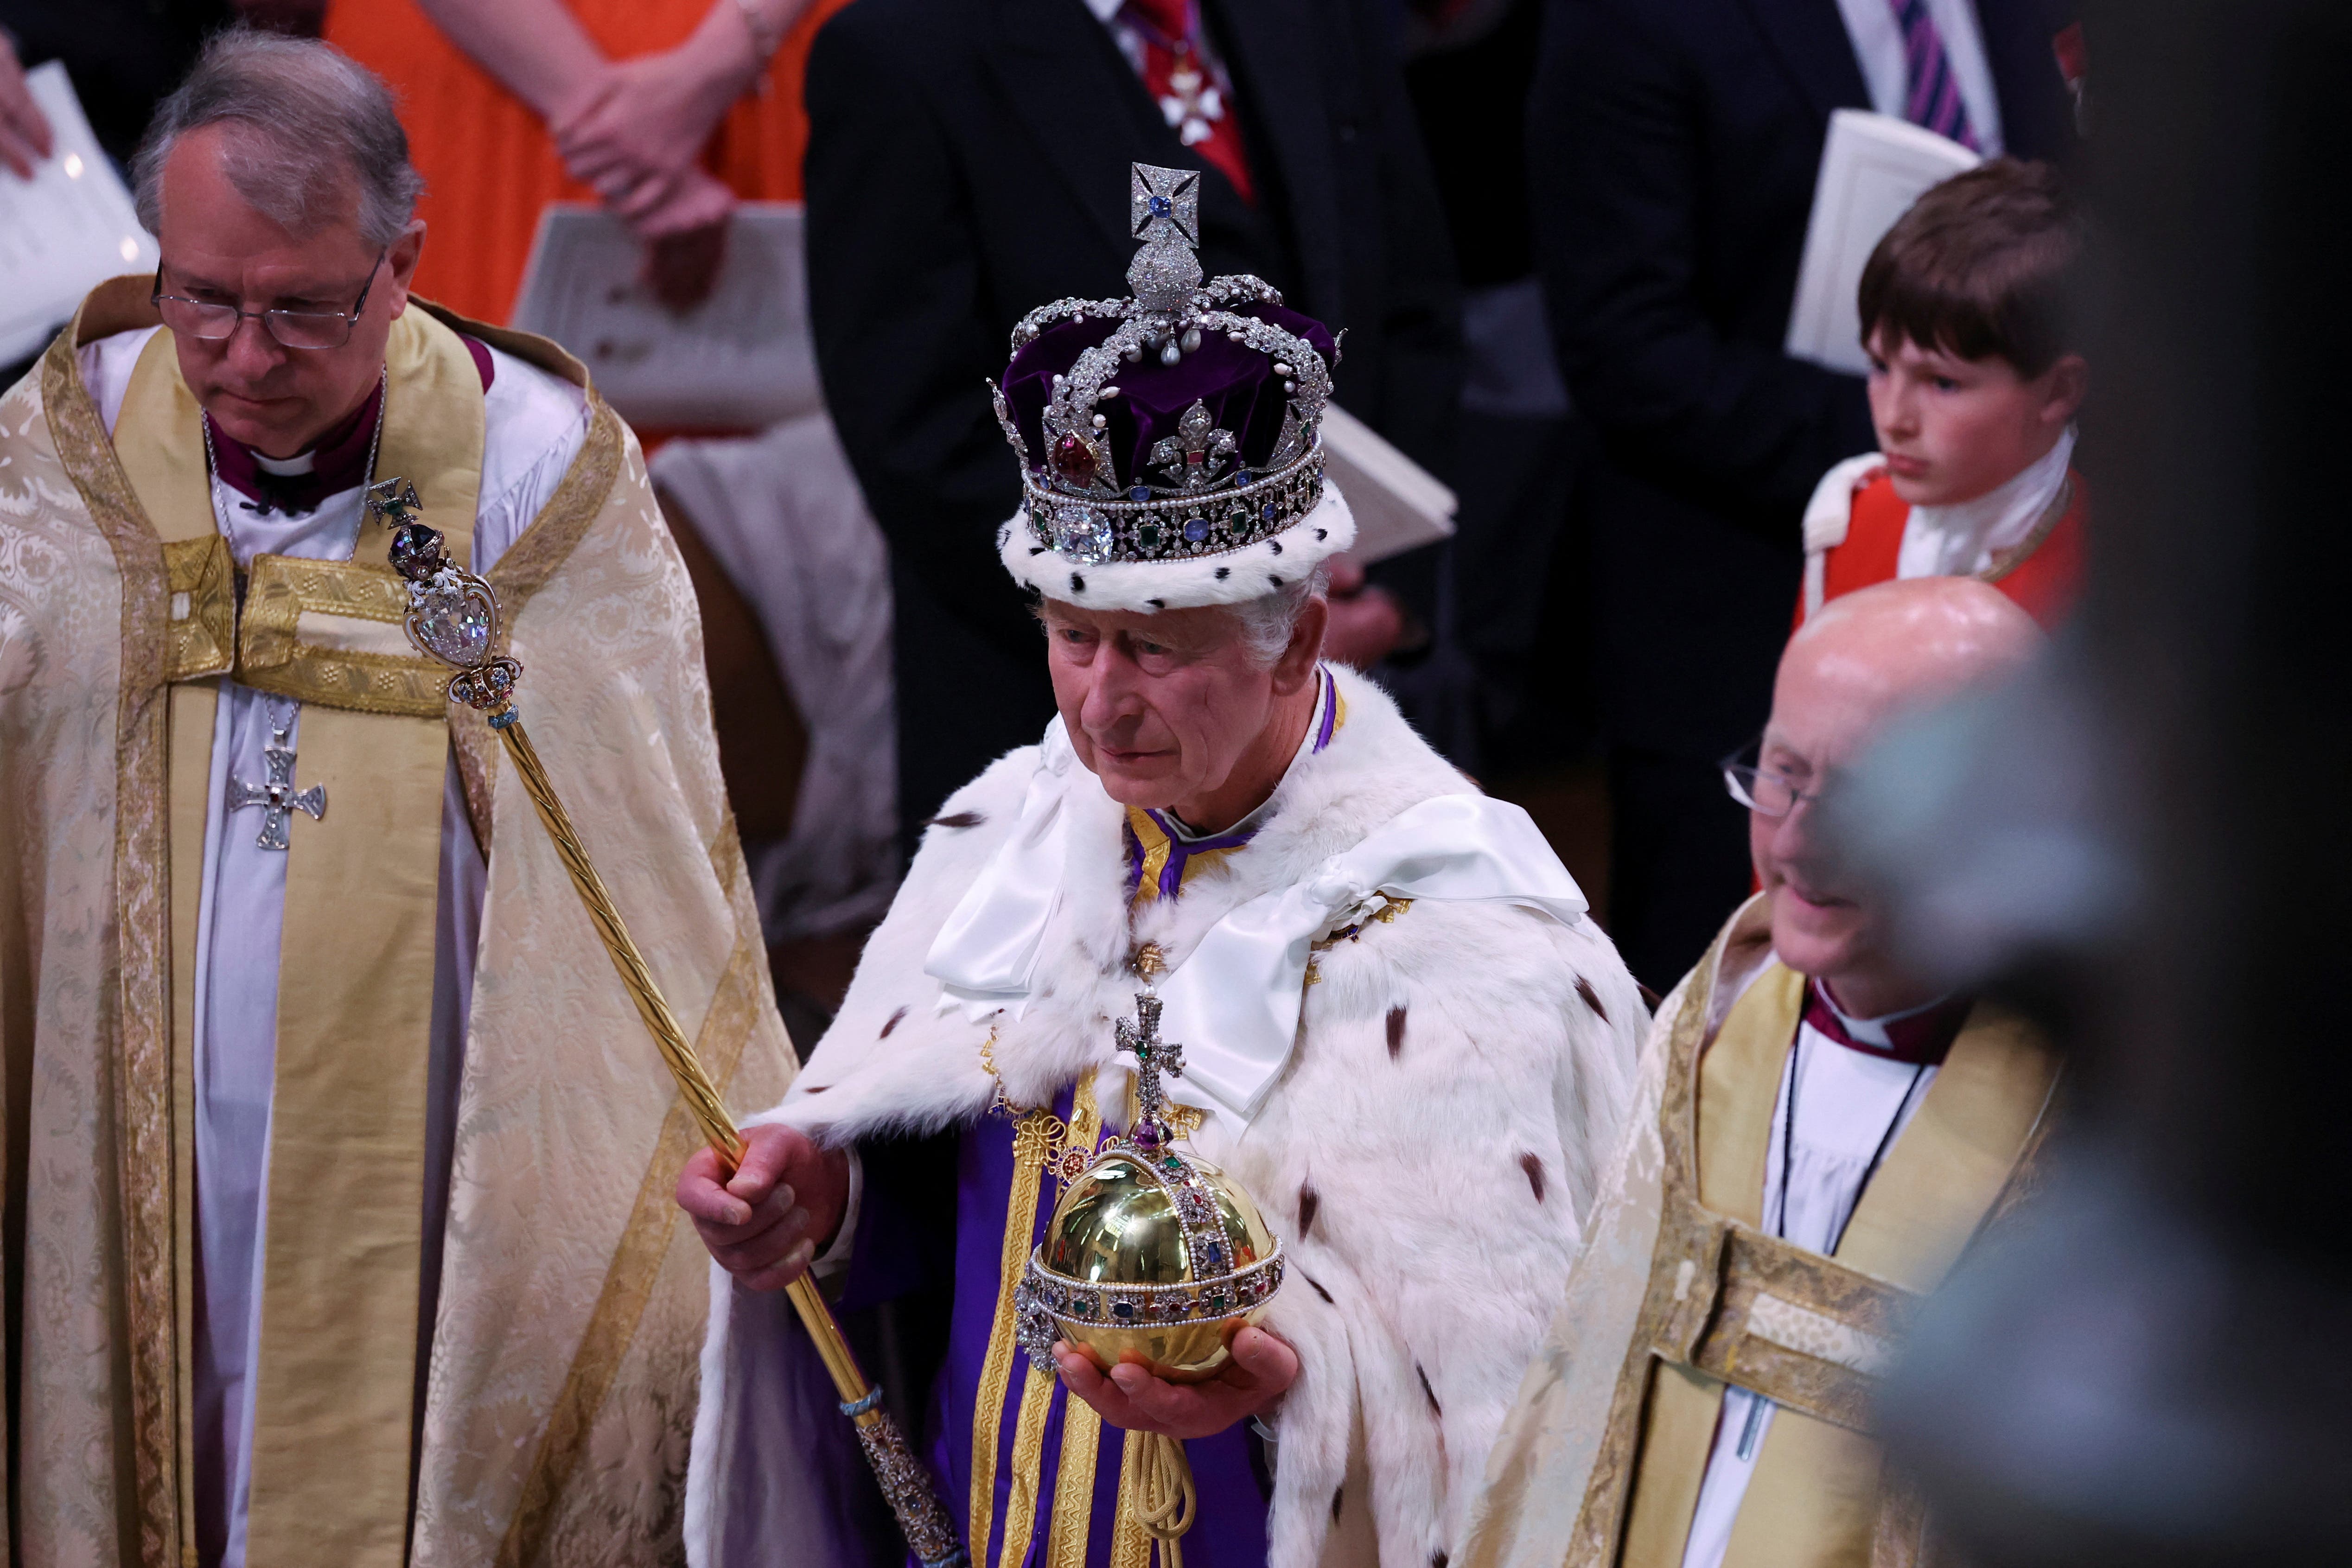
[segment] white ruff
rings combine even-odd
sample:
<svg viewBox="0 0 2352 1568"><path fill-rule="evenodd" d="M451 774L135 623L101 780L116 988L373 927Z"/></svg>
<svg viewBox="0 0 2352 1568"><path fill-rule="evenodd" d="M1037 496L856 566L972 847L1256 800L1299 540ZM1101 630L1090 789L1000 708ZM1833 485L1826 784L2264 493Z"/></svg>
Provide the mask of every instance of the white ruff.
<svg viewBox="0 0 2352 1568"><path fill-rule="evenodd" d="M1255 1195L1295 1264L1267 1325L1299 1351L1303 1372L1281 1406L1269 1564L1302 1568L1317 1561L1349 1458L1351 1419L1360 1410L1382 1561L1418 1563L1460 1552L1463 1517L1522 1373L1558 1303L1597 1177L1630 1100L1634 1053L1648 1014L1611 942L1588 918L1569 925L1517 906L1427 900L1321 954L1291 1057L1253 1121L1236 1135L1213 1114L1198 1142ZM1295 884L1411 805L1465 789L1465 780L1416 736L1377 687L1336 669L1346 717L1326 751L1301 758L1275 796L1267 823L1248 847L1193 874L1181 901L1150 905L1129 927L1121 808L1097 789L1073 788L1066 879L1022 1016L1000 1020L993 1055L1013 1099L1042 1104L1083 1072L1099 1069L1102 1103L1122 1104L1126 1072L1113 1064L1111 1021L1132 1012L1135 984L1123 970L1131 942L1154 939L1181 964L1213 924L1246 900ZM923 967L940 927L1016 825L1041 753L1032 746L1011 752L944 805L889 915L870 942L841 1012L783 1104L768 1114L838 1145L893 1131L942 1129L985 1114L994 1089L979 1059L989 1028L940 1004L941 986ZM722 1274L689 1487L689 1543L704 1563L718 1469L745 1470L710 1448L761 1392L727 1389L728 1289ZM1313 1226L1301 1230L1302 1197L1312 1192Z"/></svg>
<svg viewBox="0 0 2352 1568"><path fill-rule="evenodd" d="M1327 477L1321 500L1307 516L1273 537L1237 550L1185 560L1087 563L1038 544L1024 508L1001 526L997 542L1002 563L1023 590L1091 609L1151 613L1163 609L1235 604L1259 598L1299 579L1354 542L1357 526L1337 483Z"/></svg>

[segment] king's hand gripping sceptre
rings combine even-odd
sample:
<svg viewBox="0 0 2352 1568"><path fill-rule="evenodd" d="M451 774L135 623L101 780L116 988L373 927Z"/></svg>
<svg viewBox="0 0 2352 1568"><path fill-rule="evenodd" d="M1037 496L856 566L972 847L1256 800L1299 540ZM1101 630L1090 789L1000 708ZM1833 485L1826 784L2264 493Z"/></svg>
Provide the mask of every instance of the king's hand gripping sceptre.
<svg viewBox="0 0 2352 1568"><path fill-rule="evenodd" d="M523 668L498 650L500 606L488 584L448 560L440 533L417 519L422 504L412 483L395 477L368 488L367 507L393 528L389 562L407 584L406 636L421 651L455 668L446 689L449 699L481 711L501 738L632 999L709 1145L730 1170L740 1160L743 1145L736 1128L656 984L531 745L511 698ZM786 1292L814 1342L913 1554L929 1568L945 1568L969 1561L951 1517L852 1354L833 1315L805 1273Z"/></svg>

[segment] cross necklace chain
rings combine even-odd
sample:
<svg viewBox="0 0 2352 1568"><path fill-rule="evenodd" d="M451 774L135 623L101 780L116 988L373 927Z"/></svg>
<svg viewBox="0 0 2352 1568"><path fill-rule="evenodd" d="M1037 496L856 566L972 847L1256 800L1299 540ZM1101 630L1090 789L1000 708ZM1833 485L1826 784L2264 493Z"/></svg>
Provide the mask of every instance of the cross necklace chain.
<svg viewBox="0 0 2352 1568"><path fill-rule="evenodd" d="M263 811L262 825L255 843L261 849L284 853L290 848L289 828L292 814L299 811L317 821L323 820L328 800L322 783L298 790L294 779L298 754L290 742L300 704L289 699L281 712L274 697L263 693L270 737L263 751L267 779L257 784L230 773L226 789L227 811L259 807ZM231 544L233 561L236 553L234 528L218 499L218 468L208 418L199 414L207 463L208 489L220 526ZM380 375L378 416L372 438L363 483L373 483L383 429L388 370ZM243 568L236 570L236 610L241 621L247 575ZM363 527L367 510L362 506L360 527Z"/></svg>

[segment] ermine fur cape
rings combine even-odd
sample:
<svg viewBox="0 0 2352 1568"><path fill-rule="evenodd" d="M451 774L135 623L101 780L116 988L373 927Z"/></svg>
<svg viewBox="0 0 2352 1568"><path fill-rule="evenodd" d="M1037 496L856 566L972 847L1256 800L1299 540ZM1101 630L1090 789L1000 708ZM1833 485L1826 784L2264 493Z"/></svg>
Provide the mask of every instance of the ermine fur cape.
<svg viewBox="0 0 2352 1568"><path fill-rule="evenodd" d="M1315 1564L1346 1469L1359 1410L1382 1563L1421 1568L1454 1552L1491 1444L1558 1303L1602 1165L1630 1103L1634 1056L1648 1017L1633 978L1589 916L1569 927L1519 906L1424 900L1320 953L1293 1052L1261 1110L1237 1137L1213 1114L1193 1142L1253 1194L1287 1250L1293 1269L1265 1325L1297 1349L1303 1371L1269 1423L1277 1430L1269 1559L1272 1568ZM1385 693L1350 670L1334 669L1345 719L1324 752L1297 758L1254 841L1189 879L1182 898L1129 914L1121 806L1081 775L1063 807L1076 814L1062 896L1023 1016L999 1015L992 1055L1013 1100L1038 1105L1088 1070L1110 1121L1126 1099L1127 1069L1113 1063L1113 1020L1132 1014L1137 984L1125 968L1134 944L1156 940L1179 967L1215 921L1252 898L1311 878L1322 862L1423 799L1475 789L1408 727ZM923 973L927 953L951 911L1013 829L1042 750L1011 752L945 804L887 919L869 942L840 1013L782 1104L767 1115L837 1146L885 1132L941 1129L987 1114L996 1088L981 1063L990 1027L941 1003L941 983ZM688 1503L688 1543L706 1564L714 1511L737 1511L714 1495L717 1449L760 1425L759 1390L730 1387L730 1278L717 1269Z"/></svg>

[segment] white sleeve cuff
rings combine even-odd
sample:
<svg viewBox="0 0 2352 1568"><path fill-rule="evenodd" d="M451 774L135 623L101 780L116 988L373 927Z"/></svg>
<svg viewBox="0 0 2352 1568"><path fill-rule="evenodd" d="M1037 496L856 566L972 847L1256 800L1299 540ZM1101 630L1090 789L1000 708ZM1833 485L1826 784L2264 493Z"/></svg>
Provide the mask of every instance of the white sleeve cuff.
<svg viewBox="0 0 2352 1568"><path fill-rule="evenodd" d="M845 1151L848 1171L847 1194L840 1222L834 1241L810 1265L810 1274L821 1281L828 1280L845 1269L850 1261L861 1210L863 1184L862 1161L856 1150L852 1148Z"/></svg>

